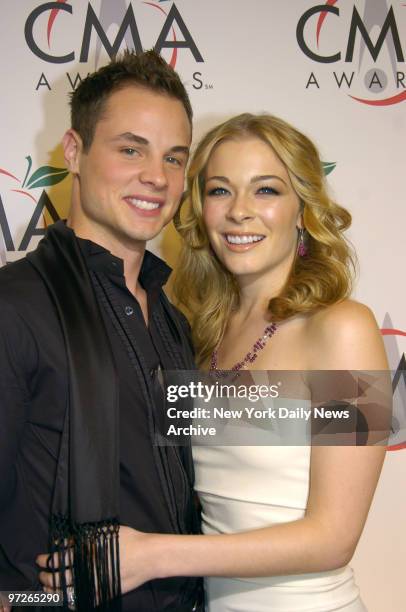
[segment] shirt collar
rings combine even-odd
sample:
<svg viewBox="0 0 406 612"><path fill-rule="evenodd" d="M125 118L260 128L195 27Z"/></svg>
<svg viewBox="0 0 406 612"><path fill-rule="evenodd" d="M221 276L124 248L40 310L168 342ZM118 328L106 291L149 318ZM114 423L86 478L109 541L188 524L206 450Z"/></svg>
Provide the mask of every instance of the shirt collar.
<svg viewBox="0 0 406 612"><path fill-rule="evenodd" d="M107 274L109 276L120 277L124 280L124 267L123 260L115 256L109 251L100 245L89 240L77 237L80 248L89 269ZM139 277L140 284L147 291L159 289L167 282L172 270L163 260L151 252L146 250L144 255Z"/></svg>

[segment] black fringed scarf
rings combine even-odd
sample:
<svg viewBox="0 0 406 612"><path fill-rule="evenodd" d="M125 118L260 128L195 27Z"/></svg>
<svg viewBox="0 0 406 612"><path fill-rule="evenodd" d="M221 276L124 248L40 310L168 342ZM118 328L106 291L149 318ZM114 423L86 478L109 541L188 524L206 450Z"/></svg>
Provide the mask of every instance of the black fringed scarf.
<svg viewBox="0 0 406 612"><path fill-rule="evenodd" d="M75 604L77 612L89 612L98 606L98 610L108 610L111 599L120 597L119 545L118 537L119 491L118 392L117 377L107 334L87 269L74 234L60 221L48 229L46 236L28 259L40 275L53 301L63 333L68 364L69 392L57 467L50 525L50 551L58 554L61 585L67 610L67 586L64 571L69 564L73 569L73 583L75 590Z"/></svg>

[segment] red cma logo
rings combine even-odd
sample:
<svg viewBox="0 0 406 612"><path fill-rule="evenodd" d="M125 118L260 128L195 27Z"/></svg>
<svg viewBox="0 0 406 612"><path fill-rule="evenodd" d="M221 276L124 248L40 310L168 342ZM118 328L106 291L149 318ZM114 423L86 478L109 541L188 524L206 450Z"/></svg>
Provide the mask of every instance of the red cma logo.
<svg viewBox="0 0 406 612"><path fill-rule="evenodd" d="M406 100L406 76L403 65L401 70L397 70L397 64L406 62L393 6L388 7L385 0L365 0L364 11L362 17L354 4L348 29L347 41L344 58L341 51L328 55L322 54L321 45L325 29L343 25L337 0L328 0L325 4L314 6L306 11L298 21L296 33L297 41L302 52L313 61L322 64L336 64L340 62L347 64L357 61L357 70L345 71L332 71L332 75L338 88L346 87L350 91L354 84L369 94L380 95L374 99L348 94L354 101L373 106L386 106L400 103ZM309 33L311 26L309 22L313 16L318 16L312 43L305 38L305 29ZM385 69L376 65L385 43L389 60ZM311 72L306 84L306 89L312 86L320 89L319 80L315 72ZM362 61L366 61L369 56L375 65L362 75L360 70ZM383 96L384 91L390 83L397 93ZM375 44L371 38L372 30L379 31ZM359 52L354 59L354 50L359 40ZM400 10L406 7L406 3L400 3Z"/></svg>
<svg viewBox="0 0 406 612"><path fill-rule="evenodd" d="M98 44L102 44L110 58L117 54L124 40L128 48L132 48L138 53L142 52L143 48L132 4L130 3L121 21L116 13L120 13L120 8L125 9L124 3L117 0L102 0L99 18L96 14L90 3L88 3L82 38L79 62L84 63L88 62L91 37L93 29L98 37ZM165 48L172 49L172 53L169 63L173 68L176 64L178 49L186 48L190 50L196 62L204 62L203 58L191 34L175 4L171 6L168 13L159 3L144 1L143 4L160 12L164 16L165 20L153 48L159 53ZM28 17L25 24L25 39L32 53L45 62L58 64L72 62L77 58L74 50L64 55L53 55L39 46L34 37L34 29L37 19L45 13L49 13L47 25L47 41L49 47L52 28L58 13L73 14L73 7L67 4L67 0L59 0L55 2L48 2L40 5L33 10ZM119 26L115 40L111 44L105 32L113 23ZM182 36L184 40L177 40L175 26Z"/></svg>

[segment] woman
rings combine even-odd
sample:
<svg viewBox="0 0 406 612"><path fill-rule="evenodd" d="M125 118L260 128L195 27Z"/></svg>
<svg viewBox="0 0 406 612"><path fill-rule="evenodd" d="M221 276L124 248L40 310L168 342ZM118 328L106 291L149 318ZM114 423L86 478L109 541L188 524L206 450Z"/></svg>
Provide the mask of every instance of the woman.
<svg viewBox="0 0 406 612"><path fill-rule="evenodd" d="M280 119L271 116L242 114L209 131L197 147L188 175L187 213L178 228L185 242L177 277L177 291L181 301L194 313L193 327L197 354L202 367L225 370L383 370L387 368L383 346L374 318L366 307L347 299L350 291L352 256L342 233L350 224L350 215L327 196L322 166L315 147L305 136ZM202 502L203 536L180 536L139 533L123 526L120 533L122 588L127 591L150 579L181 575L206 576L207 607L210 612L327 611L361 612L365 610L348 564L363 529L384 458L384 446L307 446L265 447L199 447L195 449L196 487Z"/></svg>

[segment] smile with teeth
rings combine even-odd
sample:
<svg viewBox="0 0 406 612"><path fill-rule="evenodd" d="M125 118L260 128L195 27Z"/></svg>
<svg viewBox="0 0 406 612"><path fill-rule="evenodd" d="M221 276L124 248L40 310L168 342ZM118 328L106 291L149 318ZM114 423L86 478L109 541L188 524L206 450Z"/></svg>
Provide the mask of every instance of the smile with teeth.
<svg viewBox="0 0 406 612"><path fill-rule="evenodd" d="M225 234L226 241L231 244L237 244L235 245L255 243L261 241L266 237L263 235L254 234L250 235L243 235Z"/></svg>
<svg viewBox="0 0 406 612"><path fill-rule="evenodd" d="M133 198L127 197L126 201L135 207L139 209L146 210L150 211L159 208L160 204L159 202L154 202Z"/></svg>

